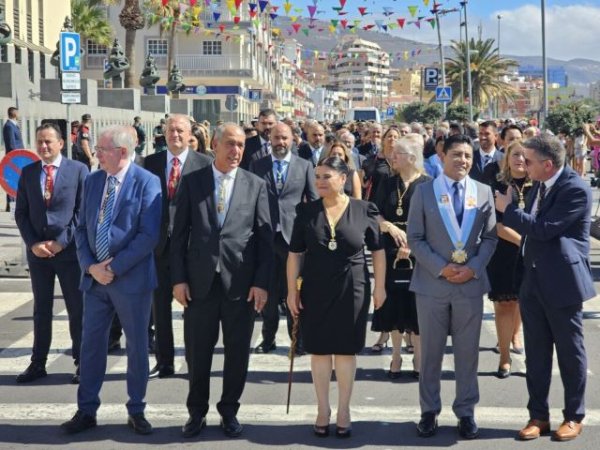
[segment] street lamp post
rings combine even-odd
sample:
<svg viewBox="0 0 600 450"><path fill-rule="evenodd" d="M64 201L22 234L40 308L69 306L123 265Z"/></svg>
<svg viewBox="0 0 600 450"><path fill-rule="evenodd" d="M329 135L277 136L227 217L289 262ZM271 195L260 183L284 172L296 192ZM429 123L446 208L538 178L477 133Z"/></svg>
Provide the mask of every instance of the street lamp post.
<svg viewBox="0 0 600 450"><path fill-rule="evenodd" d="M467 8L468 0L464 0L460 2L460 3L463 8L464 12L465 33L466 49L466 55L467 85L469 102L468 103L469 118L469 122L472 122L473 118L473 109L472 88L472 84L470 54L470 47L468 31L468 27Z"/></svg>
<svg viewBox="0 0 600 450"><path fill-rule="evenodd" d="M542 40L542 54L543 76L543 103L542 124L544 124L548 113L548 78L547 63L546 48L545 25L545 0L541 0L541 8Z"/></svg>
<svg viewBox="0 0 600 450"><path fill-rule="evenodd" d="M501 23L502 15L498 14L497 17L498 21L497 40L497 48L498 58L500 58L500 54L501 52L500 48L501 38ZM497 119L498 118L500 114L500 98L496 96L496 109L495 114Z"/></svg>
<svg viewBox="0 0 600 450"><path fill-rule="evenodd" d="M433 12L435 13L437 29L439 47L439 51L441 71L442 83L442 87L446 87L445 65L444 58L444 53L441 35L441 32L439 16L439 12L438 8L434 6ZM446 114L447 103L444 102L442 103L444 118Z"/></svg>

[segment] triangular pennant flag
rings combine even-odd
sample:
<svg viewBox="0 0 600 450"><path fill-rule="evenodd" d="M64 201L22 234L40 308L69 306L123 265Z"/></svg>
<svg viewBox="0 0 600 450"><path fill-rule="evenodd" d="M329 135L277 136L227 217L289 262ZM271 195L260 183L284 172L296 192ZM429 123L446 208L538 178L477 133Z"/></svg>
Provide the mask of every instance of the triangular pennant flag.
<svg viewBox="0 0 600 450"><path fill-rule="evenodd" d="M225 28L225 25L221 24L219 26L220 31L223 32Z"/></svg>
<svg viewBox="0 0 600 450"><path fill-rule="evenodd" d="M392 23L388 23L387 26L390 30L394 30L396 29L398 25L396 23L390 22Z"/></svg>
<svg viewBox="0 0 600 450"><path fill-rule="evenodd" d="M408 9L411 15L411 17L415 17L417 13L419 7L414 5L412 6L408 6Z"/></svg>
<svg viewBox="0 0 600 450"><path fill-rule="evenodd" d="M300 28L301 28L301 24L299 23L294 23L293 22L292 27L297 34Z"/></svg>
<svg viewBox="0 0 600 450"><path fill-rule="evenodd" d="M388 29L387 25L384 25L382 26L383 30L387 32L388 30Z"/></svg>
<svg viewBox="0 0 600 450"><path fill-rule="evenodd" d="M190 6L192 6L192 7L196 5L197 0L190 0Z"/></svg>
<svg viewBox="0 0 600 450"><path fill-rule="evenodd" d="M365 7L358 7L358 10L363 17L366 13L367 8Z"/></svg>
<svg viewBox="0 0 600 450"><path fill-rule="evenodd" d="M249 5L248 5L251 12L254 12L256 9L258 5L255 3L249 3Z"/></svg>
<svg viewBox="0 0 600 450"><path fill-rule="evenodd" d="M259 0L259 2L260 12L264 12L265 9L268 4L268 0Z"/></svg>
<svg viewBox="0 0 600 450"><path fill-rule="evenodd" d="M336 28L334 25L330 24L329 26L329 30L332 35L335 32Z"/></svg>
<svg viewBox="0 0 600 450"><path fill-rule="evenodd" d="M346 3L346 0L340 0L339 2L341 7L344 8Z"/></svg>
<svg viewBox="0 0 600 450"><path fill-rule="evenodd" d="M424 6L427 7L428 7L430 0L423 0Z"/></svg>
<svg viewBox="0 0 600 450"><path fill-rule="evenodd" d="M270 7L271 11L276 12L277 12L277 11L279 7L280 6L273 6L273 5Z"/></svg>
<svg viewBox="0 0 600 450"><path fill-rule="evenodd" d="M292 7L292 4L288 2L287 2L285 3L284 4L284 9L287 15L289 15L289 13Z"/></svg>
<svg viewBox="0 0 600 450"><path fill-rule="evenodd" d="M384 13L384 14L386 17L391 15L394 14L393 9L392 7L383 7Z"/></svg>
<svg viewBox="0 0 600 450"><path fill-rule="evenodd" d="M221 13L217 12L213 12L214 21L217 22L219 19L221 15Z"/></svg>
<svg viewBox="0 0 600 450"><path fill-rule="evenodd" d="M421 27L420 21L418 20L413 23L420 29Z"/></svg>
<svg viewBox="0 0 600 450"><path fill-rule="evenodd" d="M432 18L433 19L427 19L427 20L430 24L433 30L434 28L435 30L436 24L436 20Z"/></svg>
<svg viewBox="0 0 600 450"><path fill-rule="evenodd" d="M241 5L242 1L243 0L235 0L235 5L236 9L239 9Z"/></svg>
<svg viewBox="0 0 600 450"><path fill-rule="evenodd" d="M383 21L381 20L375 20L375 24L377 25L378 29L382 29L383 27Z"/></svg>
<svg viewBox="0 0 600 450"><path fill-rule="evenodd" d="M401 29L404 27L406 21L407 20L403 18L399 18L398 20L397 18L397 22Z"/></svg>
<svg viewBox="0 0 600 450"><path fill-rule="evenodd" d="M269 14L272 20L274 20L279 16L275 13L271 13Z"/></svg>
<svg viewBox="0 0 600 450"><path fill-rule="evenodd" d="M290 16L291 23L292 22L296 22L298 20L298 16Z"/></svg>
<svg viewBox="0 0 600 450"><path fill-rule="evenodd" d="M318 7L314 6L309 5L307 6L309 13L310 17L313 18L316 12L317 8Z"/></svg>
<svg viewBox="0 0 600 450"><path fill-rule="evenodd" d="M343 28L346 29L348 22L346 19L342 19L340 22Z"/></svg>
<svg viewBox="0 0 600 450"><path fill-rule="evenodd" d="M330 22L333 27L336 28L339 22L339 20L335 19L331 19Z"/></svg>
<svg viewBox="0 0 600 450"><path fill-rule="evenodd" d="M303 28L302 31L305 35L306 36L308 37L310 30L307 28Z"/></svg>
<svg viewBox="0 0 600 450"><path fill-rule="evenodd" d="M234 18L234 22L236 25L239 24L240 20L241 20L239 16L235 16Z"/></svg>
<svg viewBox="0 0 600 450"><path fill-rule="evenodd" d="M249 14L251 18L252 18L256 17L257 13L257 11L253 10L254 11L249 11Z"/></svg>

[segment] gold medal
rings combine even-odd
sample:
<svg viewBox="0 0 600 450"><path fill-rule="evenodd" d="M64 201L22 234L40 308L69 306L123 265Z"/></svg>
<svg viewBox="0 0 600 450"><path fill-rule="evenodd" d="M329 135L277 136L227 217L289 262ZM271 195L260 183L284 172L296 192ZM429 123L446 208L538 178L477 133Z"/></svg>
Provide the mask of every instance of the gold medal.
<svg viewBox="0 0 600 450"><path fill-rule="evenodd" d="M467 262L468 257L466 251L463 249L456 249L451 253L451 258L452 262L459 264L463 264Z"/></svg>
<svg viewBox="0 0 600 450"><path fill-rule="evenodd" d="M46 190L44 194L44 198L47 200L51 199L51 192L48 190Z"/></svg>
<svg viewBox="0 0 600 450"><path fill-rule="evenodd" d="M403 209L400 205L396 210L396 215L398 216L402 216L403 214Z"/></svg>
<svg viewBox="0 0 600 450"><path fill-rule="evenodd" d="M225 211L223 210L225 209L223 204L219 203L217 206L217 210L219 214L221 214Z"/></svg>
<svg viewBox="0 0 600 450"><path fill-rule="evenodd" d="M335 251L337 248L337 242L333 239L331 239L328 244L328 249L331 251Z"/></svg>

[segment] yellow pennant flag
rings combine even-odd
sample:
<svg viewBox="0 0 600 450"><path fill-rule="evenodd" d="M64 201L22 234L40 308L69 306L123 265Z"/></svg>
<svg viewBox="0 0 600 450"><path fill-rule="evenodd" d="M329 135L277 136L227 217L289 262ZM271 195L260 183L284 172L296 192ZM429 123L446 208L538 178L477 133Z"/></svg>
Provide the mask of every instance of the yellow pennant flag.
<svg viewBox="0 0 600 450"><path fill-rule="evenodd" d="M411 17L415 17L416 15L418 10L418 6L412 5L413 6L408 6L408 9L411 15Z"/></svg>
<svg viewBox="0 0 600 450"><path fill-rule="evenodd" d="M290 19L292 23L297 21L298 17L299 16L290 16Z"/></svg>
<svg viewBox="0 0 600 450"><path fill-rule="evenodd" d="M430 0L423 0L424 6L427 7L428 7Z"/></svg>
<svg viewBox="0 0 600 450"><path fill-rule="evenodd" d="M409 55L408 51L404 51L403 54L403 58L404 60L408 60L409 59Z"/></svg>
<svg viewBox="0 0 600 450"><path fill-rule="evenodd" d="M288 2L284 3L284 9L286 13L286 14L290 14L289 13L292 7L292 4Z"/></svg>
<svg viewBox="0 0 600 450"><path fill-rule="evenodd" d="M330 24L329 26L329 30L331 34L335 33L336 27L334 25Z"/></svg>

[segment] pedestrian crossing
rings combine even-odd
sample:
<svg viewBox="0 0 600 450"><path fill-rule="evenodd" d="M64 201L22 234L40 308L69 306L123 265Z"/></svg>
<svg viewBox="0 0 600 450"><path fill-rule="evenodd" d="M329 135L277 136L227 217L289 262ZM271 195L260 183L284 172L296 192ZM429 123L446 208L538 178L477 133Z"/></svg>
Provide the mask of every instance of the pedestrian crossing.
<svg viewBox="0 0 600 450"><path fill-rule="evenodd" d="M64 375L66 366L72 371L67 314L62 301L56 302L52 344L47 364L48 377L31 384L31 389L49 385L58 391L46 398L43 390L35 401L28 401L26 388L13 382L14 377L28 366L33 341L32 322L32 298L31 293L0 292L0 329L7 330L6 323L15 319L14 312L20 310L19 319L28 321L27 332L17 336L14 341L0 349L0 380L5 380L0 386L0 423L28 421L55 423L70 417L76 409L76 386L70 385ZM249 377L238 418L246 423L313 423L316 411L314 396L310 379L310 358L306 356L294 358L294 383L290 414L285 414L285 400L289 362L287 355L290 343L284 318L282 318L277 336L277 351L263 355L252 354L250 358ZM353 420L391 423L414 420L420 413L418 398L418 384L407 377L399 382L392 382L385 377L390 362L390 350L386 349L379 355L370 354L368 348L358 359L357 379L352 409ZM168 379L149 381L147 414L156 424L162 421L183 423L186 419L185 397L187 393L186 368L183 347L183 323L181 311L176 304L173 314L174 335L177 348L175 360L176 377ZM518 427L527 421L525 380L517 375L505 381L482 375L480 381L482 400L477 410L478 421L493 426ZM125 412L126 391L124 375L127 367L126 354L124 350L108 356L107 377L101 395L103 402L98 414L98 421L122 423ZM442 388L444 405L450 405L452 400L454 361L450 351L444 356L443 369L445 375ZM220 394L222 367L222 343L219 342L213 363L212 402L216 402ZM499 406L487 403L485 390L519 389L511 404L505 402ZM491 316L493 305L486 300L482 337L492 347L495 340L495 325ZM496 371L497 355L485 351L486 346L481 344L480 373ZM590 405L586 418L587 426L600 426L600 409ZM513 372L525 374L525 358L520 355L513 355ZM455 421L450 407L445 407L439 420L451 423ZM253 347L260 342L260 322L256 322ZM212 423L219 422L216 410L212 406L207 418ZM404 354L404 370L411 371L411 355ZM337 393L336 384L331 384L331 399L334 406ZM377 338L376 334L369 332L366 345L371 345ZM556 419L561 416L560 407L551 411ZM588 385L594 386L594 374L590 371ZM555 384L561 385L558 372L555 368ZM562 401L554 400L552 404L561 407ZM150 366L154 366L154 356L150 354Z"/></svg>

